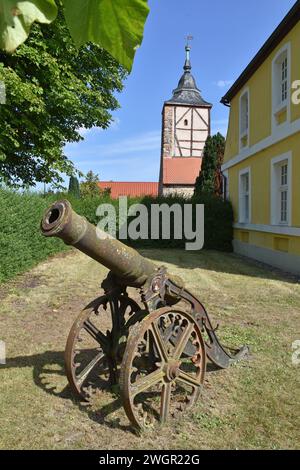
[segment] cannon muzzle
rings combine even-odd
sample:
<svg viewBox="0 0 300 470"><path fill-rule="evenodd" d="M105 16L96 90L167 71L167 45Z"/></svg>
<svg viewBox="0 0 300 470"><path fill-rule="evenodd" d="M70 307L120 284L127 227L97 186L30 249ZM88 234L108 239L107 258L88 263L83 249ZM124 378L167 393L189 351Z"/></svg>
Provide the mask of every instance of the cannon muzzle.
<svg viewBox="0 0 300 470"><path fill-rule="evenodd" d="M43 235L47 237L59 237L67 244L75 247L79 250L108 268L118 279L121 283L127 286L140 287L146 282L148 278L154 274L157 269L156 265L145 258L132 248L115 239L105 232L88 222L86 218L79 215L73 210L69 201L65 200L61 200L56 202L47 209L41 222L41 230Z"/></svg>

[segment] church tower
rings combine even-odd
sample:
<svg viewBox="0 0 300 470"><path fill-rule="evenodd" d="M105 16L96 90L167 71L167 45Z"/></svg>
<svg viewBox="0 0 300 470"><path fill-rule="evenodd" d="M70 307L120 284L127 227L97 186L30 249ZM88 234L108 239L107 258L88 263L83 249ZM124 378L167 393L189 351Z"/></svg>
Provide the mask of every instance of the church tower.
<svg viewBox="0 0 300 470"><path fill-rule="evenodd" d="M186 58L184 66L184 72L178 84L178 86L173 92L172 98L164 103L162 114L162 133L161 156L159 191L159 195L179 194L189 196L193 194L195 182L200 172L205 142L211 131L210 116L212 105L203 99L191 71L190 52L191 48L188 43L185 49L186 51Z"/></svg>

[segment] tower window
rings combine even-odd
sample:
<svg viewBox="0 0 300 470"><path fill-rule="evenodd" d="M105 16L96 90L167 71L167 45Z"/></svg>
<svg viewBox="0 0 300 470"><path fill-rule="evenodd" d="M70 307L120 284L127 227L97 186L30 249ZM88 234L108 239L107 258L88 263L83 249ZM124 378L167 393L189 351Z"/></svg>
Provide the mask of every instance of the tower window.
<svg viewBox="0 0 300 470"><path fill-rule="evenodd" d="M188 121L186 118L184 121L184 125L187 126L188 126Z"/></svg>

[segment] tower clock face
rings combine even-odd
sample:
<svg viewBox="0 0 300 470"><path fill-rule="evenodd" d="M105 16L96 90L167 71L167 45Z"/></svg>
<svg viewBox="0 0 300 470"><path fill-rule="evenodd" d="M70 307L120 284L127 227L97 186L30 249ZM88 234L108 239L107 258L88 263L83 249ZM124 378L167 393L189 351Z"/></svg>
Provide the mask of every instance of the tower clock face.
<svg viewBox="0 0 300 470"><path fill-rule="evenodd" d="M210 111L208 108L177 106L173 107L173 134L172 157L202 157L205 143L210 132Z"/></svg>

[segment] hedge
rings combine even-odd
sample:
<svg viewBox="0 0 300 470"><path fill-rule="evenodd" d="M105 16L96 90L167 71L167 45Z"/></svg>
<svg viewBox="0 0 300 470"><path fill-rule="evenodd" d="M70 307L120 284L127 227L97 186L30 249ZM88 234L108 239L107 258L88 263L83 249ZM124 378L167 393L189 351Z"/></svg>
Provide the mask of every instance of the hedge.
<svg viewBox="0 0 300 470"><path fill-rule="evenodd" d="M193 220L192 225L194 230L196 227L195 222L196 204L204 204L204 248L230 252L232 251L233 229L233 211L231 203L227 201L225 202L220 198L207 194L201 196L195 197L189 200L183 197L176 196L160 197L153 198L151 197L145 197L141 202L147 206L149 217L148 223L149 231L149 238L147 241L139 240L130 243L135 246L145 246L158 248L163 247L184 249L187 241L184 237L180 240L174 239L174 221L171 217L171 235L170 240L163 240L160 227L160 240L151 240L150 236L151 212L151 204L166 204L170 207L174 204L179 204L184 212L184 204L188 203L193 205ZM182 232L184 235L184 228L182 225Z"/></svg>
<svg viewBox="0 0 300 470"><path fill-rule="evenodd" d="M39 229L41 217L46 208L57 199L64 197L68 198L77 212L86 217L92 224L97 224L99 219L96 215L96 209L100 203L112 203L118 214L118 200L111 200L109 196L80 199L73 198L68 195L49 195L45 196L35 193L19 193L0 189L0 215L1 219L0 234L0 282L10 279L18 274L26 271L53 254L68 249L60 239L48 239L42 236ZM204 195L191 201L178 197L161 197L155 198L147 197L140 199L128 199L129 206L135 203L144 203L149 210L152 204L159 204L166 203L170 205L177 203L182 205L187 202L191 202L205 205L205 248L226 251L232 251L233 231L232 227L233 215L231 204L218 198ZM173 230L171 230L171 240L146 240L128 241L128 244L138 247L155 247L184 248L186 240L175 240L173 236ZM150 209L149 212L149 222L151 222Z"/></svg>
<svg viewBox="0 0 300 470"><path fill-rule="evenodd" d="M0 190L0 216L1 220L0 233L0 282L4 281L13 277L17 274L25 271L29 269L52 254L62 250L64 248L60 241L55 239L47 240L39 234L39 224L41 215L49 203L49 201L37 195L27 194L22 194Z"/></svg>

